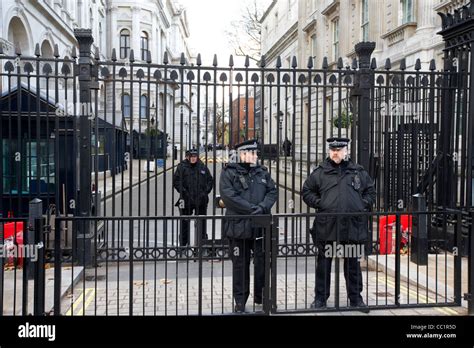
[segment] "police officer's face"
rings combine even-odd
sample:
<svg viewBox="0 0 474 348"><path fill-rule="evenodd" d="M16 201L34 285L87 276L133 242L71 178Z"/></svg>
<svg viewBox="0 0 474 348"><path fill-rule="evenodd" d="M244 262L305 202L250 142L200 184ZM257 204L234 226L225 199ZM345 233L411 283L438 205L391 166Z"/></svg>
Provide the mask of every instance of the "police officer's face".
<svg viewBox="0 0 474 348"><path fill-rule="evenodd" d="M194 164L197 163L198 159L198 156L196 155L192 155L188 157L190 158L189 159L190 163Z"/></svg>
<svg viewBox="0 0 474 348"><path fill-rule="evenodd" d="M257 151L255 150L251 150L253 151L242 151L240 157L241 162L244 163L256 164L257 162L258 157L257 156Z"/></svg>
<svg viewBox="0 0 474 348"><path fill-rule="evenodd" d="M341 163L343 161L347 154L347 147L343 147L345 148L333 148L335 149L330 148L329 155L331 160L337 164Z"/></svg>

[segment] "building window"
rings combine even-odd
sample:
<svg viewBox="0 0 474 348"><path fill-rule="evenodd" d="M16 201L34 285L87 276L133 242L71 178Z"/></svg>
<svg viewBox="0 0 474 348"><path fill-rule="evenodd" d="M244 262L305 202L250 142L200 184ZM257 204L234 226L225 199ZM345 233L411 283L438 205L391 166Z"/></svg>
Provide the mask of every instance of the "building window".
<svg viewBox="0 0 474 348"><path fill-rule="evenodd" d="M368 0L362 0L361 7L361 17L362 41L369 41L369 15Z"/></svg>
<svg viewBox="0 0 474 348"><path fill-rule="evenodd" d="M123 94L122 97L122 109L123 117L125 117L129 118L130 116L130 95L126 94Z"/></svg>
<svg viewBox="0 0 474 348"><path fill-rule="evenodd" d="M2 174L3 186L3 194L15 193L15 188L19 187L17 180L16 170L17 166L15 164L14 158L15 158L14 154L17 150L17 141L13 139L2 139L2 164L3 170Z"/></svg>
<svg viewBox="0 0 474 348"><path fill-rule="evenodd" d="M140 118L147 118L148 102L148 98L146 95L142 95L140 99Z"/></svg>
<svg viewBox="0 0 474 348"><path fill-rule="evenodd" d="M101 134L100 133L98 137L97 138L95 134L91 134L91 152L92 156L99 155L104 155L105 153L105 135ZM97 140L97 145L96 143Z"/></svg>
<svg viewBox="0 0 474 348"><path fill-rule="evenodd" d="M401 6L401 16L402 24L413 22L413 0L401 0L400 4Z"/></svg>
<svg viewBox="0 0 474 348"><path fill-rule="evenodd" d="M148 35L146 32L142 32L141 35L141 59L144 61L148 60L147 59L147 54L149 45L148 44Z"/></svg>
<svg viewBox="0 0 474 348"><path fill-rule="evenodd" d="M129 30L125 29L123 29L120 33L120 59L124 59L128 58L130 49L130 34Z"/></svg>
<svg viewBox="0 0 474 348"><path fill-rule="evenodd" d="M335 62L339 57L339 20L338 18L333 21L333 56Z"/></svg>
<svg viewBox="0 0 474 348"><path fill-rule="evenodd" d="M3 171L2 175L3 179L3 194L18 194L20 190L20 182L21 184L21 190L23 194L42 192L54 192L55 188L55 180L54 141L52 140L29 141L23 140L21 149L18 148L19 140L15 140L3 139L2 150ZM26 151L26 160L20 162L20 166L15 160L14 153L19 152Z"/></svg>
<svg viewBox="0 0 474 348"><path fill-rule="evenodd" d="M39 146L37 141L26 142L26 146L28 170L26 171L27 175L28 191L33 192L36 190L37 178L39 175L40 183L39 181L40 188L40 192L54 192L55 184L55 178L54 141L53 139L39 141Z"/></svg>

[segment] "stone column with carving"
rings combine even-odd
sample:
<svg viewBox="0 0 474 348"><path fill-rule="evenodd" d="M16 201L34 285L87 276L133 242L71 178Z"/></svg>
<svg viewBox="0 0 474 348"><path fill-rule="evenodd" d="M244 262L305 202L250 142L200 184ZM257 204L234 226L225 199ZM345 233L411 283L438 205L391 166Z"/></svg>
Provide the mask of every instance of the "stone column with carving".
<svg viewBox="0 0 474 348"><path fill-rule="evenodd" d="M130 41L131 47L134 51L134 56L136 60L137 60L141 59L140 44L140 38L141 34L140 29L140 16L139 18L141 8L138 6L133 6L131 7L132 13L132 27Z"/></svg>

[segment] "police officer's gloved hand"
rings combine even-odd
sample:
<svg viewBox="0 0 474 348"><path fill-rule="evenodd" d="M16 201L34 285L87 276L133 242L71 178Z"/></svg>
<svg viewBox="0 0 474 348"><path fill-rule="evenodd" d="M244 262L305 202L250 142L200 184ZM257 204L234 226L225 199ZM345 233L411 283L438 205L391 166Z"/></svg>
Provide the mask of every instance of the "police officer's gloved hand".
<svg viewBox="0 0 474 348"><path fill-rule="evenodd" d="M251 209L253 209L251 213L251 215L258 215L263 214L263 210L262 207L258 206L256 206Z"/></svg>
<svg viewBox="0 0 474 348"><path fill-rule="evenodd" d="M313 208L318 209L320 208L320 205L321 199L316 199L315 203Z"/></svg>
<svg viewBox="0 0 474 348"><path fill-rule="evenodd" d="M365 211L369 211L371 210L371 206L367 200L363 199L362 200L362 201L364 205L364 209Z"/></svg>

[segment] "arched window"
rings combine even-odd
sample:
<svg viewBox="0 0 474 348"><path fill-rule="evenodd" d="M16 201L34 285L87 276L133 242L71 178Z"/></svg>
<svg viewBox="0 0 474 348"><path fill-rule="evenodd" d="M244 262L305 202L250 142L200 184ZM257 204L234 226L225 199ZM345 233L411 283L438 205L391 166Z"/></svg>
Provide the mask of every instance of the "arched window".
<svg viewBox="0 0 474 348"><path fill-rule="evenodd" d="M130 116L130 102L131 102L129 94L123 94L122 97L122 111L123 117L129 118Z"/></svg>
<svg viewBox="0 0 474 348"><path fill-rule="evenodd" d="M130 34L129 30L125 29L123 29L120 33L120 59L125 59L128 57L130 49Z"/></svg>
<svg viewBox="0 0 474 348"><path fill-rule="evenodd" d="M44 58L53 58L53 49L51 45L48 40L44 40L41 45L41 56Z"/></svg>
<svg viewBox="0 0 474 348"><path fill-rule="evenodd" d="M147 118L148 102L148 98L146 95L142 95L140 99L140 118Z"/></svg>
<svg viewBox="0 0 474 348"><path fill-rule="evenodd" d="M26 29L22 21L19 17L13 17L10 22L8 32L8 40L15 45L19 45L20 49L21 49L22 55L29 55L29 41Z"/></svg>
<svg viewBox="0 0 474 348"><path fill-rule="evenodd" d="M144 61L148 60L147 59L147 54L149 46L148 43L148 35L146 32L142 32L141 35L141 59Z"/></svg>

